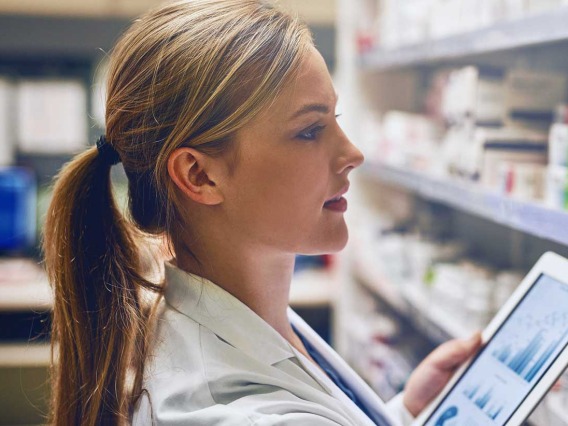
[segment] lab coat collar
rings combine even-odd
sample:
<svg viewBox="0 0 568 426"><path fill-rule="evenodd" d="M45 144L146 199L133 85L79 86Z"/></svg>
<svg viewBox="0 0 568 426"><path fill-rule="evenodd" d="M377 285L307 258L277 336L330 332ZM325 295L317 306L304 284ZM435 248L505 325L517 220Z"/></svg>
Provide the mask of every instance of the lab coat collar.
<svg viewBox="0 0 568 426"><path fill-rule="evenodd" d="M290 344L275 330L252 310L238 299L217 285L206 279L182 270L170 263L165 263L165 270L166 285L165 290L165 299L168 304L177 310L210 330L222 339L254 358L267 364L272 365L295 356Z"/></svg>

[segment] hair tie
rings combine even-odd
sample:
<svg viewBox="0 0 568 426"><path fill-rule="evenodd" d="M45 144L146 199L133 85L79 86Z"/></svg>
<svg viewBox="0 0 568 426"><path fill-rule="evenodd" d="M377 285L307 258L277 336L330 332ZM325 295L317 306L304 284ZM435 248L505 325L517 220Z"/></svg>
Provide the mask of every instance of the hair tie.
<svg viewBox="0 0 568 426"><path fill-rule="evenodd" d="M119 154L111 144L109 144L104 135L101 135L96 143L98 154L101 158L111 166L120 163L121 161Z"/></svg>

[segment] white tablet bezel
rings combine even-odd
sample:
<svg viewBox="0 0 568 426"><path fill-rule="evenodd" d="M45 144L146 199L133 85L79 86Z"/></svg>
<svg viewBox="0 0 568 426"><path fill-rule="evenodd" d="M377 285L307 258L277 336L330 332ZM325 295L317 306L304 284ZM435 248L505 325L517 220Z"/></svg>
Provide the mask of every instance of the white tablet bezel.
<svg viewBox="0 0 568 426"><path fill-rule="evenodd" d="M489 341L523 298L527 292L541 275L544 274L568 286L568 260L552 252L547 252L542 256L525 277L511 296L495 316L483 332L482 337L484 345ZM563 372L568 364L568 346L566 346L536 385L506 423L505 426L518 426L527 418ZM417 418L411 425L415 426L422 426L434 412L476 358L474 358L462 366L438 396Z"/></svg>

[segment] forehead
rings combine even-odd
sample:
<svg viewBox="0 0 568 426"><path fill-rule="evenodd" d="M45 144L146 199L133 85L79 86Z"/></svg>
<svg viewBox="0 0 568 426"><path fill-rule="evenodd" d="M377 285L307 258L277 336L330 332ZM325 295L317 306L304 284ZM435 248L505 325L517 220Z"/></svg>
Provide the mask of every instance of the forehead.
<svg viewBox="0 0 568 426"><path fill-rule="evenodd" d="M323 57L315 48L311 47L303 61L297 76L287 85L278 100L282 102L291 102L295 103L299 106L309 103L317 102L326 103L334 103L335 99L335 93L332 81Z"/></svg>
<svg viewBox="0 0 568 426"><path fill-rule="evenodd" d="M270 122L278 122L283 124L292 119L294 113L303 107L310 104L320 104L327 105L332 111L335 107L335 102L336 96L332 81L323 57L315 48L311 47L302 61L299 71L284 87L269 108L258 115L250 124L254 127L263 123Z"/></svg>

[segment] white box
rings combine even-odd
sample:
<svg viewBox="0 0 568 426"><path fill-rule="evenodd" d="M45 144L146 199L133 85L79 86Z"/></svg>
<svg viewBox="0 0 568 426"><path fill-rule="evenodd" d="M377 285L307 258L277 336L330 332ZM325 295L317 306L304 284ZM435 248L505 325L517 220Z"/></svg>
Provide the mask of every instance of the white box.
<svg viewBox="0 0 568 426"><path fill-rule="evenodd" d="M545 165L547 161L547 135L516 128L491 129L478 128L475 133L474 140L469 150L464 156L475 162L479 172L480 181L485 185L494 189L500 186L500 172L501 164L506 162L515 163L528 163Z"/></svg>
<svg viewBox="0 0 568 426"><path fill-rule="evenodd" d="M527 6L529 13L534 14L543 12L550 11L561 6L561 0L527 0Z"/></svg>
<svg viewBox="0 0 568 426"><path fill-rule="evenodd" d="M16 138L20 151L27 153L49 153L53 154L74 153L84 150L88 143L88 125L87 96L85 84L78 80L23 80L18 83L16 87L17 106L16 111L17 134Z"/></svg>
<svg viewBox="0 0 568 426"><path fill-rule="evenodd" d="M461 0L433 0L433 2L430 14L429 32L431 39L437 39L444 38L457 33L463 32L464 30L461 26Z"/></svg>
<svg viewBox="0 0 568 426"><path fill-rule="evenodd" d="M524 17L528 12L528 0L503 0L503 9L504 18L509 19L518 19Z"/></svg>
<svg viewBox="0 0 568 426"><path fill-rule="evenodd" d="M504 193L506 193L516 198L528 200L539 200L543 198L546 185L546 178L547 166L541 164L523 163L507 163L501 163L500 172L500 186Z"/></svg>
<svg viewBox="0 0 568 426"><path fill-rule="evenodd" d="M14 160L13 119L12 120L13 102L13 87L9 80L0 77L0 166L5 166L13 164Z"/></svg>
<svg viewBox="0 0 568 426"><path fill-rule="evenodd" d="M505 105L504 100L505 86L502 78L485 76L481 75L478 79L476 93L475 118L478 123L503 123L505 119Z"/></svg>
<svg viewBox="0 0 568 426"><path fill-rule="evenodd" d="M461 123L466 119L471 119L479 123L485 124L498 125L503 123L505 119L504 88L503 78L498 75L488 75L480 73L476 67L469 66L451 72L443 95L442 110L445 118L451 122Z"/></svg>
<svg viewBox="0 0 568 426"><path fill-rule="evenodd" d="M505 80L505 106L509 123L530 124L534 123L538 125L543 123L547 126L550 122L545 116L552 116L556 106L565 101L567 88L567 77L563 74L547 72L538 72L523 70L512 70L507 73ZM543 119L539 120L538 116L543 116Z"/></svg>
<svg viewBox="0 0 568 426"><path fill-rule="evenodd" d="M550 130L549 137L549 164L556 166L568 166L568 124L560 123L554 123Z"/></svg>
<svg viewBox="0 0 568 426"><path fill-rule="evenodd" d="M567 195L568 191L568 168L561 166L548 166L546 188L545 201L547 206L558 209L566 209L568 205Z"/></svg>

